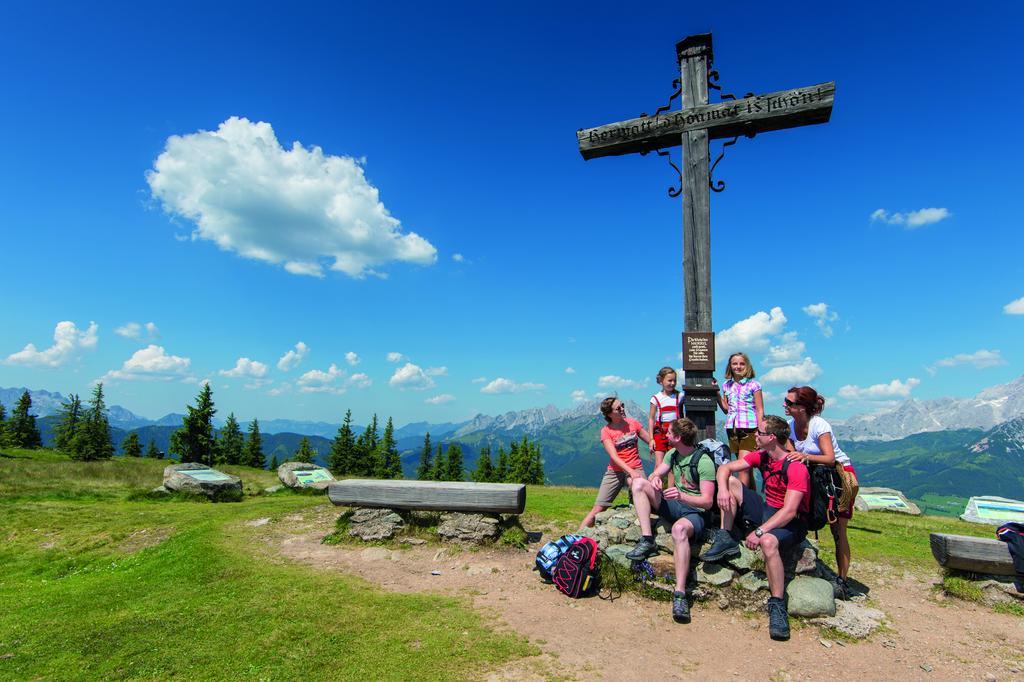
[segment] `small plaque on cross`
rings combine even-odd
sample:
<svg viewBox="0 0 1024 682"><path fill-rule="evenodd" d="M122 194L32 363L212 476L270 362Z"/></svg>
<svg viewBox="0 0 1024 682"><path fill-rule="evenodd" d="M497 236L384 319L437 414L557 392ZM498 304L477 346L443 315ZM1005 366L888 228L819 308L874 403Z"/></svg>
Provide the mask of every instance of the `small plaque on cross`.
<svg viewBox="0 0 1024 682"><path fill-rule="evenodd" d="M683 337L684 352L683 357L683 369L687 371L715 371L715 345L714 332L684 332Z"/></svg>

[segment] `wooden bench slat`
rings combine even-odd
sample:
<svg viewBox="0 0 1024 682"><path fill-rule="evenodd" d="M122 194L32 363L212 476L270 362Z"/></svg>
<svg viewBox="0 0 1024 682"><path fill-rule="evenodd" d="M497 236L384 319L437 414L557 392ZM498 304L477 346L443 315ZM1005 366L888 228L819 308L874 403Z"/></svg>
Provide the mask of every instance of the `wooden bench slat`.
<svg viewBox="0 0 1024 682"><path fill-rule="evenodd" d="M994 539L939 533L930 533L931 550L936 561L943 567L964 571L997 575L1015 575L1012 558L1006 543Z"/></svg>
<svg viewBox="0 0 1024 682"><path fill-rule="evenodd" d="M521 514L525 508L526 487L522 484L356 479L333 482L328 487L328 497L335 505L415 510L454 511L481 513L504 513Z"/></svg>

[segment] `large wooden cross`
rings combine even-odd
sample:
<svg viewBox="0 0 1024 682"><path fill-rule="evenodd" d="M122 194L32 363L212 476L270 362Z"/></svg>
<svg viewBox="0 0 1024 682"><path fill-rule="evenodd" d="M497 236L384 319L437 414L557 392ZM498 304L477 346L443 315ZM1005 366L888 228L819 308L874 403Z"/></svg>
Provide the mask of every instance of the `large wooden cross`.
<svg viewBox="0 0 1024 682"><path fill-rule="evenodd" d="M717 405L717 388L711 381L715 367L714 338L712 323L710 261L710 197L709 140L744 135L827 122L830 118L835 88L835 82L708 104L709 68L713 61L711 33L688 36L676 45L681 77L682 108L678 110L659 109L656 114L577 131L579 150L584 159L654 151L682 145L684 161L682 173L684 309L683 360L686 414L710 437L714 436Z"/></svg>

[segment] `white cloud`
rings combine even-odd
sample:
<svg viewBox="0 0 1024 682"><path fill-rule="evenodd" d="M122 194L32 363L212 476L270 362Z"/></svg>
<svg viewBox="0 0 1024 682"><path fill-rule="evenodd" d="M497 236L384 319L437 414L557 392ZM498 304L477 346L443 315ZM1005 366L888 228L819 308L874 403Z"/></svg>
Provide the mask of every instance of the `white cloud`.
<svg viewBox="0 0 1024 682"><path fill-rule="evenodd" d="M482 383L486 383L488 381L486 377L480 376L482 377L477 377L471 380L471 383L476 384Z"/></svg>
<svg viewBox="0 0 1024 682"><path fill-rule="evenodd" d="M129 359L125 361L120 369L107 372L99 381L120 380L128 381L139 380L160 380L165 381L177 378L188 379L199 381L194 377L188 376L191 360L187 358L167 354L164 348L155 344L151 344L146 347L135 352Z"/></svg>
<svg viewBox="0 0 1024 682"><path fill-rule="evenodd" d="M792 385L805 385L821 374L821 368L808 357L797 363L775 367L761 376L761 382L769 384L775 383Z"/></svg>
<svg viewBox="0 0 1024 682"><path fill-rule="evenodd" d="M446 366L439 367L431 367L426 369L425 372L428 376L446 376L448 370Z"/></svg>
<svg viewBox="0 0 1024 682"><path fill-rule="evenodd" d="M40 351L32 343L28 343L23 349L8 356L4 362L9 365L20 365L30 367L59 367L75 359L88 350L94 349L98 342L98 325L94 322L90 322L89 327L80 331L73 321L59 321L55 327L53 337L54 343L51 347Z"/></svg>
<svg viewBox="0 0 1024 682"><path fill-rule="evenodd" d="M456 396L449 394L442 394L425 399L424 402L431 405L438 405L454 401Z"/></svg>
<svg viewBox="0 0 1024 682"><path fill-rule="evenodd" d="M266 375L268 368L266 364L256 361L251 360L245 357L240 357L236 362L235 367L229 370L219 370L219 375L227 377L248 377L261 378Z"/></svg>
<svg viewBox="0 0 1024 682"><path fill-rule="evenodd" d="M412 363L406 363L403 367L397 368L392 376L389 380L389 385L400 390L427 390L434 387L435 383L431 376L420 367Z"/></svg>
<svg viewBox="0 0 1024 682"><path fill-rule="evenodd" d="M944 220L952 215L946 208L924 208L906 213L897 212L891 213L881 208L874 211L870 216L871 222L881 222L894 225L905 225L909 230Z"/></svg>
<svg viewBox="0 0 1024 682"><path fill-rule="evenodd" d="M905 382L895 379L888 383L877 384L866 387L861 387L854 385L846 385L841 387L838 392L839 396L849 399L874 400L882 399L903 398L909 397L911 390L921 382L917 378L910 377Z"/></svg>
<svg viewBox="0 0 1024 682"><path fill-rule="evenodd" d="M794 364L799 361L806 349L805 343L797 338L796 332L787 332L779 338L777 345L770 345L767 356L764 359L764 364L770 367L775 367L785 365Z"/></svg>
<svg viewBox="0 0 1024 682"><path fill-rule="evenodd" d="M300 376L297 381L300 391L306 393L328 393L340 395L345 392L345 388L339 386L335 383L346 376L346 372L332 363L326 372L318 369L310 370Z"/></svg>
<svg viewBox="0 0 1024 682"><path fill-rule="evenodd" d="M991 367L1004 365L1008 363L1001 355L1001 351L997 350L987 350L983 349L972 353L962 353L936 361L933 367L951 367L965 364L970 365L976 369L983 369Z"/></svg>
<svg viewBox="0 0 1024 682"><path fill-rule="evenodd" d="M352 375L347 379L346 384L347 386L361 389L370 387L372 385L372 381L368 375L364 373L357 373Z"/></svg>
<svg viewBox="0 0 1024 682"><path fill-rule="evenodd" d="M415 232L402 233L401 224L380 201L379 190L367 181L364 170L365 160L325 154L320 147L293 142L290 148L282 148L270 124L231 116L215 130L168 137L165 148L145 175L152 194L169 214L183 217L197 225L190 238L213 241L222 249L249 258L281 266L293 274L322 277L325 267L353 277L381 274L373 268L396 261L427 265L436 262L436 248Z"/></svg>
<svg viewBox="0 0 1024 682"><path fill-rule="evenodd" d="M270 389L265 393L270 396L277 396L285 394L290 393L293 387L288 383L283 383L278 386L274 388Z"/></svg>
<svg viewBox="0 0 1024 682"><path fill-rule="evenodd" d="M516 393L528 391L542 391L546 388L544 384L534 383L529 382L519 383L513 380L498 377L480 389L482 393L491 394L501 394Z"/></svg>
<svg viewBox="0 0 1024 682"><path fill-rule="evenodd" d="M839 319L839 315L833 311L830 312L828 304L821 302L822 303L811 304L802 308L803 312L813 318L817 326L825 337L831 337L833 332L831 324Z"/></svg>
<svg viewBox="0 0 1024 682"><path fill-rule="evenodd" d="M454 253L452 256L452 260L456 262L461 263L465 261L465 260L464 256L460 253Z"/></svg>
<svg viewBox="0 0 1024 682"><path fill-rule="evenodd" d="M354 366L358 365L361 361L360 357L354 352L351 351L346 353L345 357L346 361L350 366Z"/></svg>
<svg viewBox="0 0 1024 682"><path fill-rule="evenodd" d="M716 335L716 355L725 358L733 352L743 351L747 352L760 351L768 348L770 341L770 337L778 335L783 331L787 320L781 308L776 306L768 312L760 311L722 331Z"/></svg>
<svg viewBox="0 0 1024 682"><path fill-rule="evenodd" d="M570 396L574 402L583 402L587 400L587 395L585 391L581 389L578 389L571 392Z"/></svg>
<svg viewBox="0 0 1024 682"><path fill-rule="evenodd" d="M566 367L564 371L567 374L575 374L576 370L572 367Z"/></svg>
<svg viewBox="0 0 1024 682"><path fill-rule="evenodd" d="M271 379L255 378L244 384L243 386L245 389L254 390L259 389L274 382ZM228 388L226 385L224 388Z"/></svg>
<svg viewBox="0 0 1024 682"><path fill-rule="evenodd" d="M1005 314L1014 315L1024 315L1024 296L1022 298L1012 301L1004 306L1003 310Z"/></svg>
<svg viewBox="0 0 1024 682"><path fill-rule="evenodd" d="M396 352L388 352L386 358L387 362L395 363L400 362L406 359L402 353Z"/></svg>
<svg viewBox="0 0 1024 682"><path fill-rule="evenodd" d="M620 389L630 388L634 389L640 389L644 387L644 383L634 380L625 378L615 375L606 375L599 377L597 384L600 388Z"/></svg>
<svg viewBox="0 0 1024 682"><path fill-rule="evenodd" d="M279 360L277 364L278 369L282 371L290 371L299 365L305 357L309 350L308 346L301 341L299 341L292 350L287 351Z"/></svg>
<svg viewBox="0 0 1024 682"><path fill-rule="evenodd" d="M143 336L143 329L149 340L155 340L160 338L159 330L154 322L149 322L142 324L135 322L129 322L119 327L115 328L115 333L123 337L138 340Z"/></svg>

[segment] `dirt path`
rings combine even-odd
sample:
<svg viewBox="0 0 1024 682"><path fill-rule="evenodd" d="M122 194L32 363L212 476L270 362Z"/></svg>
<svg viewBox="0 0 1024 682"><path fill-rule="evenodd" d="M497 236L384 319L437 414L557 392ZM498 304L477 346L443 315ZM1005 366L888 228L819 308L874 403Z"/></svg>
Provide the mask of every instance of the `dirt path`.
<svg viewBox="0 0 1024 682"><path fill-rule="evenodd" d="M544 652L541 656L519 661L493 675L492 679L544 679L555 675L575 679L641 680L667 676L739 680L837 679L850 680L985 680L1024 679L1024 620L961 602L952 603L935 597L932 586L938 575L892 574L886 567L855 564L855 577L872 586L872 605L888 613L890 629L857 643L823 642L818 627L795 625L791 641L781 644L768 639L766 617L722 612L714 603L694 605L692 624L676 625L669 616L670 605L627 594L611 603L599 599L569 600L544 583L531 570L534 551L466 550L429 545L396 550L379 547L328 546L319 543L332 526L338 511L327 509L310 518L290 517L291 525L277 524L270 543L285 557L322 569L359 575L385 589L401 592L435 592L466 597L511 629L527 637ZM747 657L720 657L730 642L745 642L751 654Z"/></svg>

